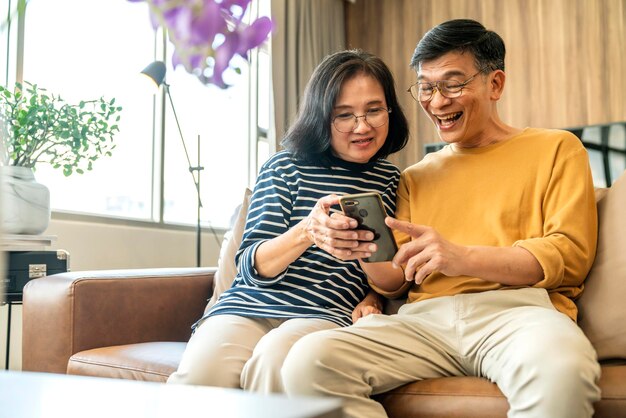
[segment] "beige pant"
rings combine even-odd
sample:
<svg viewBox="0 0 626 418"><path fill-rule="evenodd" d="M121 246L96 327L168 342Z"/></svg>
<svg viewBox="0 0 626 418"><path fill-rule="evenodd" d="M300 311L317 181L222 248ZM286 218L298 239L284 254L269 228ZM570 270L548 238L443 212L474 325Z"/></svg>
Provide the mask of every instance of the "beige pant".
<svg viewBox="0 0 626 418"><path fill-rule="evenodd" d="M356 418L381 418L387 416L383 407L369 397L416 380L446 376L483 376L496 383L510 403L509 417L556 418L592 417L592 403L599 399L599 389L596 383L601 373L594 349L576 324L553 307L545 290L534 288L514 290L502 290L437 298L403 306L396 316L371 315L362 319L354 326L309 335L296 343L285 360L282 373L285 390L289 395L337 396L343 399L346 416Z"/></svg>
<svg viewBox="0 0 626 418"><path fill-rule="evenodd" d="M208 318L196 329L187 346L177 371L170 376L167 383L175 383L239 388L264 393L283 392L280 372L284 359L292 345L300 338L314 331L325 330L340 327L336 324L322 319L292 319L250 318L232 315L216 315Z"/></svg>

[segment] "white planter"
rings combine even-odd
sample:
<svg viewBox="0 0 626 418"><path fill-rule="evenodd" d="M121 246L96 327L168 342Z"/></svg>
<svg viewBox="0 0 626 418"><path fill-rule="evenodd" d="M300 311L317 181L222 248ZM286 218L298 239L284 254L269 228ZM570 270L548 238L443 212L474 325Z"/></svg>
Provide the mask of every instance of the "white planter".
<svg viewBox="0 0 626 418"><path fill-rule="evenodd" d="M20 234L35 235L43 233L48 227L50 219L50 194L48 188L44 185L36 182L32 169L24 167L4 166L1 169L1 178L2 192L0 198L2 206L2 221L0 230L6 234Z"/></svg>

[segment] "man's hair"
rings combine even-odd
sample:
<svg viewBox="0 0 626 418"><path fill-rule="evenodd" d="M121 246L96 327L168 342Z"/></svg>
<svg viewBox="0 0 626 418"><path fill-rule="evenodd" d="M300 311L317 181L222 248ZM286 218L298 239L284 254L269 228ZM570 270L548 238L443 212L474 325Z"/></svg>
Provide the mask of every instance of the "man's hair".
<svg viewBox="0 0 626 418"><path fill-rule="evenodd" d="M404 148L408 140L409 133L407 120L397 99L393 76L386 64L378 57L360 50L348 50L334 53L324 58L314 71L306 87L295 121L286 134L281 143L299 159L329 165L331 151L330 147L332 114L337 98L344 83L355 76L364 74L372 77L380 83L384 91L386 103L391 112L389 116L389 130L385 143L373 157L372 161L383 158Z"/></svg>
<svg viewBox="0 0 626 418"><path fill-rule="evenodd" d="M411 60L410 66L417 71L422 63L436 59L450 52L471 53L475 60L476 68L483 70L494 70L498 69L504 71L505 47L504 42L498 34L485 28L481 23L468 19L455 19L439 24L427 32L418 43Z"/></svg>

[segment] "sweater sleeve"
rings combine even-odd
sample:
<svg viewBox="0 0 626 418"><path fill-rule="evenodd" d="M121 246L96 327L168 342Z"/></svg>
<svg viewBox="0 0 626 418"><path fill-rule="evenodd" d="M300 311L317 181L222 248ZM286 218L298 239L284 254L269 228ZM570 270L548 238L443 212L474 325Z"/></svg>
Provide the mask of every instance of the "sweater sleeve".
<svg viewBox="0 0 626 418"><path fill-rule="evenodd" d="M402 221L411 222L411 203L409 186L409 183L404 171L401 175L397 191L396 209L395 218ZM396 242L399 246L408 242L411 240L409 235L395 230L393 231Z"/></svg>
<svg viewBox="0 0 626 418"><path fill-rule="evenodd" d="M543 203L543 236L516 241L513 245L524 248L534 255L543 269L544 278L534 286L549 289L571 286L581 286L593 262L597 243L597 215L592 177L587 152L577 140L566 147L556 156Z"/></svg>
<svg viewBox="0 0 626 418"><path fill-rule="evenodd" d="M260 276L254 266L255 254L258 247L264 242L281 235L288 230L289 220L293 206L289 187L278 171L270 165L266 165L262 169L258 177L252 196L241 244L235 258L238 267L240 279L247 285L264 287L273 285L278 282L284 277L285 271L273 278L268 278Z"/></svg>
<svg viewBox="0 0 626 418"><path fill-rule="evenodd" d="M401 174L398 187L394 194L396 197L396 201L394 207L396 212L391 214L399 220L410 221L410 210L407 186L404 180L404 176ZM392 292L386 291L381 289L368 279L369 284L372 289L381 295L389 299L396 299L405 296L408 290L411 286L413 282L406 282L397 290ZM394 230L392 231L398 246L410 241L410 237L407 235Z"/></svg>

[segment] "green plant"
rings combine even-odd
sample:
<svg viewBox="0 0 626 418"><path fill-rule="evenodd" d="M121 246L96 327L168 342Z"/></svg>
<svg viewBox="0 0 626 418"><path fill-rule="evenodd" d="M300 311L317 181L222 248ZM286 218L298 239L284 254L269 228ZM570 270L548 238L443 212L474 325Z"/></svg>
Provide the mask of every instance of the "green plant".
<svg viewBox="0 0 626 418"><path fill-rule="evenodd" d="M24 86L17 82L13 91L0 86L0 115L6 125L6 130L2 133L3 146L2 164L34 168L37 163L47 163L56 168L62 168L64 175L68 176L75 172L81 174L86 170L91 170L93 162L104 155L109 156L114 148L113 137L119 130L117 123L120 118L121 107L115 105L115 98L108 101L103 98L93 100L83 101L76 105L67 104L59 95L49 94L46 89L40 88L35 84L24 82Z"/></svg>

